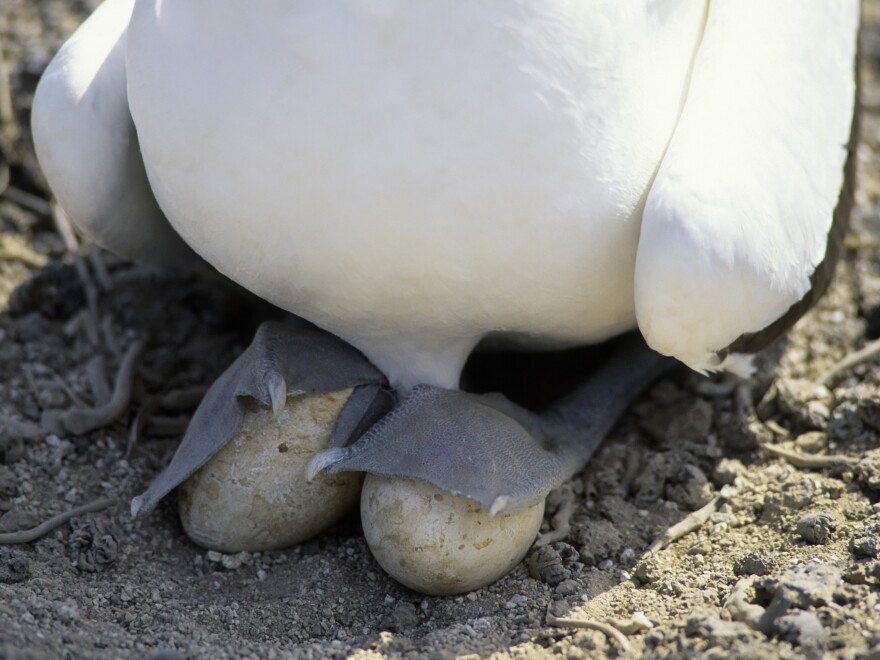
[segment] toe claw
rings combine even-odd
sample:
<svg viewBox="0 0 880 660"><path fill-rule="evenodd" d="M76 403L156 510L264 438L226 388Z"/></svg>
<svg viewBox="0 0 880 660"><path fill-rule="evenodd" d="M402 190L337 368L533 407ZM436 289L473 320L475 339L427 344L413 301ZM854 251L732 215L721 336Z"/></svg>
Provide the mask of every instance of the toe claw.
<svg viewBox="0 0 880 660"><path fill-rule="evenodd" d="M271 372L267 378L267 389L268 389L274 416L278 418L284 410L287 399L287 385L283 376L276 372Z"/></svg>
<svg viewBox="0 0 880 660"><path fill-rule="evenodd" d="M343 459L347 453L345 449L341 448L331 448L315 454L306 467L306 481L311 482L318 474L322 472L328 467Z"/></svg>

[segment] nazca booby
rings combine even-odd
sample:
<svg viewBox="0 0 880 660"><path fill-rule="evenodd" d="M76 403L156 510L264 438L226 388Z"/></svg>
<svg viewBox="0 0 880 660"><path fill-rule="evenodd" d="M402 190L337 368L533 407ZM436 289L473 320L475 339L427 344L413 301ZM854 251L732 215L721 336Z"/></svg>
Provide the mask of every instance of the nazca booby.
<svg viewBox="0 0 880 660"><path fill-rule="evenodd" d="M420 478L498 513L530 506L586 460L595 443L570 440L575 420L599 437L620 409L603 390L625 401L665 363L645 349L630 371L611 365L600 386L586 386L550 423L503 401L455 392L465 360L483 337L503 334L525 344L564 346L594 343L637 327L650 347L701 371L743 368L743 359L783 332L821 292L835 261L837 237L848 209L845 170L852 167L850 137L854 108L858 0L654 0L411 2L400 0L272 0L244 5L232 0L106 0L59 51L37 87L32 126L40 162L59 202L83 233L109 249L134 258L187 265L203 259L233 281L328 332L267 327L205 399L171 465L132 507L144 512L216 453L242 423L238 398L245 394L278 408L287 394L356 388L334 435L335 448L318 456L312 467ZM385 413L390 389L403 399L357 443L348 444Z"/></svg>

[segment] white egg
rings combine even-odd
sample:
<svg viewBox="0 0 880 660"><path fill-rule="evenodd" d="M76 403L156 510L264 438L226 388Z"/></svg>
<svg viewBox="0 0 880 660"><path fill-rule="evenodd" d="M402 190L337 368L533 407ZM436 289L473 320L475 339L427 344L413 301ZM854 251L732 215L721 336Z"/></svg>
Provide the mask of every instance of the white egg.
<svg viewBox="0 0 880 660"><path fill-rule="evenodd" d="M227 445L178 488L179 515L187 535L200 546L225 552L258 551L283 548L300 543L319 533L338 520L356 504L362 481L360 473L320 474L311 482L306 481L305 472L307 464L316 453L327 448L337 419L352 390L348 389L327 394L289 397L283 412L276 418L271 409L248 401L242 426Z"/></svg>
<svg viewBox="0 0 880 660"><path fill-rule="evenodd" d="M365 536L373 554L384 570L401 583L417 591L434 595L448 595L472 591L493 582L507 574L525 555L538 533L543 516L544 502L515 513L494 516L473 501L443 492L424 482L407 479L387 478L368 474L364 482L361 499L361 515Z"/></svg>

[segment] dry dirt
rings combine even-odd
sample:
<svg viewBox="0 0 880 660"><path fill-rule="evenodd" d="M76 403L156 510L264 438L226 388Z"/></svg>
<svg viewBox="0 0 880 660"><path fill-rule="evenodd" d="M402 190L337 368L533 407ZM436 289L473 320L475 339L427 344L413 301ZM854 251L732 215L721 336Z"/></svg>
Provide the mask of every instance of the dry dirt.
<svg viewBox="0 0 880 660"><path fill-rule="evenodd" d="M147 657L474 657L787 657L880 658L880 369L872 363L852 368L824 388L818 380L836 362L880 335L880 266L877 262L880 190L880 1L866 1L862 48L863 103L857 207L845 257L828 296L763 358L759 374L748 384L707 380L680 372L660 382L642 397L612 434L586 472L552 495L547 517L574 502L570 529L558 543L537 551L500 582L457 598L422 597L387 578L369 554L354 515L322 536L288 551L225 556L203 551L184 537L170 501L145 520L131 521L126 503L169 458L198 392L242 349L264 309L238 292L188 278L155 273L107 255L75 260L55 230L28 136L27 116L35 81L53 51L97 2L4 0L0 12L3 69L0 80L0 533L25 529L74 506L109 496L119 503L103 511L75 518L34 542L0 546L0 658ZM140 337L149 341L137 368L131 405L114 424L81 435L47 432L39 424L43 411L89 405L102 397L100 373L116 374L123 353ZM701 527L651 555L648 545L689 512L720 496L718 506ZM616 635L559 623L558 618L611 625ZM82 277L90 277L99 295L87 300ZM132 428L143 430L132 447Z"/></svg>

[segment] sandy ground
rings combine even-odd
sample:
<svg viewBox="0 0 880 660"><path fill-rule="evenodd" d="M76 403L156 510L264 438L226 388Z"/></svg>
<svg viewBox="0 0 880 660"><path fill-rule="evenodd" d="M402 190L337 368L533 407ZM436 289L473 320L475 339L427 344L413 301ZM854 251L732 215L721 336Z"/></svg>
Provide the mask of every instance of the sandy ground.
<svg viewBox="0 0 880 660"><path fill-rule="evenodd" d="M77 505L110 496L118 503L103 511L75 518L34 542L0 546L0 658L85 657L495 657L789 657L880 658L880 372L874 364L857 366L822 386L819 379L840 359L880 335L880 267L877 262L880 117L880 1L866 1L863 37L863 133L858 152L860 175L853 228L835 282L822 302L762 359L760 373L749 383L716 382L680 372L658 383L632 408L586 471L550 497L545 528L556 509L573 506L569 527L555 544L533 552L507 578L461 597L425 597L397 585L374 563L353 515L322 536L288 551L232 555L204 552L183 535L171 500L145 520L131 521L126 504L169 459L199 391L242 349L263 309L238 293L188 278L155 273L107 255L76 260L55 229L29 140L27 118L35 81L53 51L97 2L5 0L0 11L0 192L0 533L26 529ZM82 435L49 433L39 422L44 411L91 405L100 397L101 373L112 381L124 354L141 337L149 342L135 368L132 402L114 423ZM671 526L709 502L716 505L699 528L652 554L648 546ZM83 276L92 282L98 296L86 297ZM605 624L605 631L577 626Z"/></svg>

